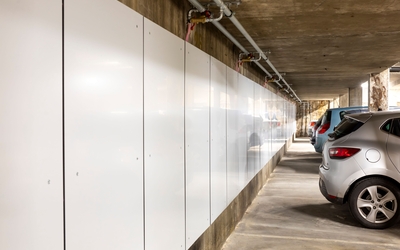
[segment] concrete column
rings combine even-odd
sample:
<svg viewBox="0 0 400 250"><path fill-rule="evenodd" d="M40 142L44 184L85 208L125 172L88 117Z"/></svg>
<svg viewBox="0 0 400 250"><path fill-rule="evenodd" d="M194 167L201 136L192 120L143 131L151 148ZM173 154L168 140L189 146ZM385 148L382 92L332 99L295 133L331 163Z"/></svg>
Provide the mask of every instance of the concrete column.
<svg viewBox="0 0 400 250"><path fill-rule="evenodd" d="M349 89L349 106L362 106L362 87L357 87L359 88L353 88Z"/></svg>
<svg viewBox="0 0 400 250"><path fill-rule="evenodd" d="M388 69L378 74L372 74L370 75L369 84L369 110L373 111L382 110L388 110L388 89L390 78L390 70Z"/></svg>
<svg viewBox="0 0 400 250"><path fill-rule="evenodd" d="M391 72L390 75L390 83L388 96L389 102L389 107L392 106L400 106L400 72Z"/></svg>
<svg viewBox="0 0 400 250"><path fill-rule="evenodd" d="M329 108L336 108L340 107L340 103L339 99L340 97L333 99L330 103Z"/></svg>
<svg viewBox="0 0 400 250"><path fill-rule="evenodd" d="M303 100L302 104L297 104L296 122L297 126L296 131L296 136L299 137L307 136L308 125L311 120L318 120L324 113L329 107L329 101L325 100L315 101L317 100Z"/></svg>
<svg viewBox="0 0 400 250"><path fill-rule="evenodd" d="M344 94L340 96L339 97L339 107L349 107L349 90L348 88L348 93Z"/></svg>

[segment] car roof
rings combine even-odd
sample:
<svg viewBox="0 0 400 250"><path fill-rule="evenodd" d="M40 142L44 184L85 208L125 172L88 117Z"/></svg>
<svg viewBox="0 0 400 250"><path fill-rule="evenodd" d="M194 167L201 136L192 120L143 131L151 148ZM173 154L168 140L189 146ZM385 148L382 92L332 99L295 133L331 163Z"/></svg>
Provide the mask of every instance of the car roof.
<svg viewBox="0 0 400 250"><path fill-rule="evenodd" d="M352 107L335 108L326 109L329 110L333 111L336 110L349 110L354 109L369 108L366 106L354 106Z"/></svg>
<svg viewBox="0 0 400 250"><path fill-rule="evenodd" d="M400 110L392 110L388 111L375 111L363 113L348 114L344 116L347 117L349 117L364 123L372 117L374 117L384 119L389 119L395 117L400 117Z"/></svg>

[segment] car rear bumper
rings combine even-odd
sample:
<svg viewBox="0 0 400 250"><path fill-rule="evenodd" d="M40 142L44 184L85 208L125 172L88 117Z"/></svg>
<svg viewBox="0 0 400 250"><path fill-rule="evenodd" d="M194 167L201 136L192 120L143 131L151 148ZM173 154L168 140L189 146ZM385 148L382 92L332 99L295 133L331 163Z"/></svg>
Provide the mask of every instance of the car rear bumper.
<svg viewBox="0 0 400 250"><path fill-rule="evenodd" d="M328 194L325 184L325 183L320 177L319 182L319 188L322 195L329 201L336 204L343 204L343 198L339 198Z"/></svg>

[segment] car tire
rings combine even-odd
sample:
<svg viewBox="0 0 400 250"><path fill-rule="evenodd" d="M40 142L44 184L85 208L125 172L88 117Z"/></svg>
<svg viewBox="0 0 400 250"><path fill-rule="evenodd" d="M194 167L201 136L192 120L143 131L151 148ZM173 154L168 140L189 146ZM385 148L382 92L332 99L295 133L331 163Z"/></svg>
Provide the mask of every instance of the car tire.
<svg viewBox="0 0 400 250"><path fill-rule="evenodd" d="M350 193L349 198L349 207L352 214L357 221L364 227L374 229L383 229L391 226L398 222L400 213L400 208L399 204L400 200L400 192L398 187L393 182L383 178L376 177L372 177L367 179L362 180L356 184Z"/></svg>

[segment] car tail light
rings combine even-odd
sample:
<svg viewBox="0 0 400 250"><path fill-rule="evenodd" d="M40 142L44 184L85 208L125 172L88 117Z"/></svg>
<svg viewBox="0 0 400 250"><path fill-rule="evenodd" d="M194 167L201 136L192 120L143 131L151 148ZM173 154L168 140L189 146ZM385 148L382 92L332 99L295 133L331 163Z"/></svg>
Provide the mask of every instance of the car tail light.
<svg viewBox="0 0 400 250"><path fill-rule="evenodd" d="M330 148L329 151L329 155L331 159L344 159L352 156L359 152L361 150L358 148L342 148L338 147L340 148Z"/></svg>
<svg viewBox="0 0 400 250"><path fill-rule="evenodd" d="M321 128L318 129L318 133L321 134L325 133L329 128L330 127L330 123L328 123L330 122L326 123L319 127Z"/></svg>
<svg viewBox="0 0 400 250"><path fill-rule="evenodd" d="M311 122L310 124L310 128L311 127L315 126L316 122Z"/></svg>

